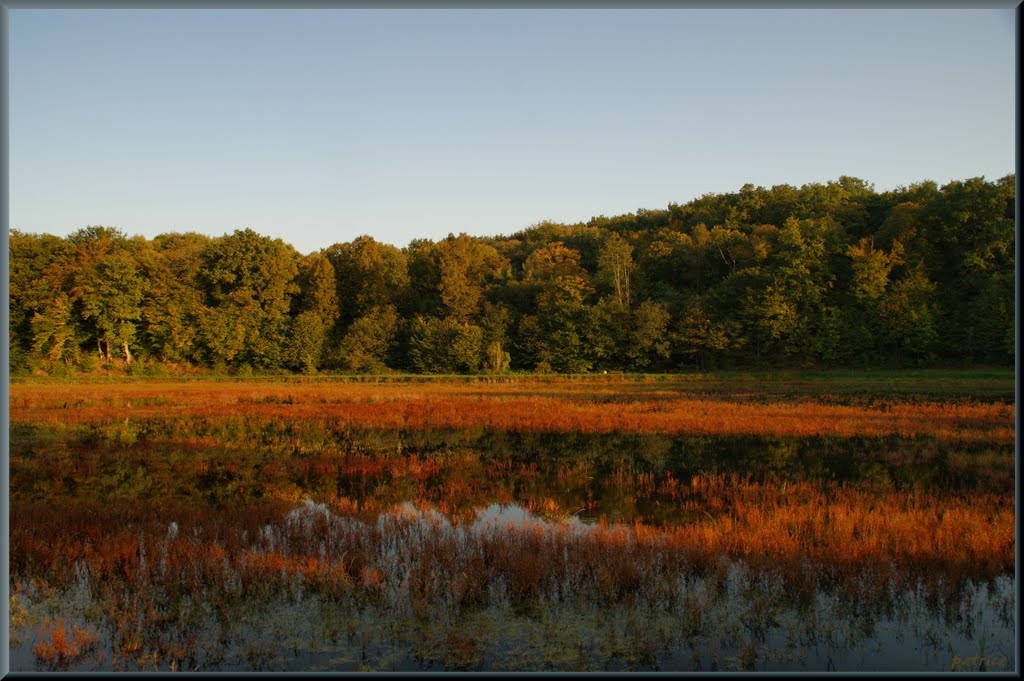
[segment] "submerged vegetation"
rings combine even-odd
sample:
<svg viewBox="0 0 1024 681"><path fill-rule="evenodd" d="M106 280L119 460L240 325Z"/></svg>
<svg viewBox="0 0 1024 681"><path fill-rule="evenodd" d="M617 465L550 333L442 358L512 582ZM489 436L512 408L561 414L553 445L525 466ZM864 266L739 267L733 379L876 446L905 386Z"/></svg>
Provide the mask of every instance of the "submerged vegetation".
<svg viewBox="0 0 1024 681"><path fill-rule="evenodd" d="M61 385L17 382L11 386L11 557L12 669L348 669L676 669L951 669L965 660L1012 661L1015 597L1014 406L999 397L1013 377L986 377L981 384L918 376L887 391L859 390L855 381L778 380L758 390L748 380L523 380L504 382L136 382ZM971 398L969 386L984 384L983 398Z"/></svg>

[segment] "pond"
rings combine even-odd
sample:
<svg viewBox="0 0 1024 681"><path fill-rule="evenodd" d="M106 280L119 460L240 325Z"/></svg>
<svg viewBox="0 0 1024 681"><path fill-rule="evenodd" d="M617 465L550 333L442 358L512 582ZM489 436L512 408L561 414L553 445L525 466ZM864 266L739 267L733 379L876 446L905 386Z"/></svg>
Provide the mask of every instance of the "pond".
<svg viewBox="0 0 1024 681"><path fill-rule="evenodd" d="M1006 446L919 438L855 438L523 433L483 429L329 430L267 424L265 431L232 440L220 425L192 422L187 439L163 427L114 423L71 429L18 425L11 430L11 670L674 670L1013 670L1015 633L1013 454Z"/></svg>

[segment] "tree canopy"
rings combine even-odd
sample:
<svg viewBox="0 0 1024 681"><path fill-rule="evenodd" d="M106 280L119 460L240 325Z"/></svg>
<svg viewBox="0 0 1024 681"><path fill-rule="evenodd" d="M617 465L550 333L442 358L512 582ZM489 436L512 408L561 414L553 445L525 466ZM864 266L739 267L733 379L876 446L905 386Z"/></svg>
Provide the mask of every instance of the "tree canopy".
<svg viewBox="0 0 1024 681"><path fill-rule="evenodd" d="M10 353L12 369L39 371L154 362L228 370L333 371L355 372L670 371L724 367L836 366L881 367L1014 363L1015 176L993 181L975 178L940 186L926 181L882 193L856 177L805 186L743 187L737 192L705 195L685 204L571 224L542 222L510 236L451 235L437 242L418 238L402 249L364 236L304 256L287 244L246 229L215 238L192 233L130 238L116 228L88 226L65 238L10 230Z"/></svg>

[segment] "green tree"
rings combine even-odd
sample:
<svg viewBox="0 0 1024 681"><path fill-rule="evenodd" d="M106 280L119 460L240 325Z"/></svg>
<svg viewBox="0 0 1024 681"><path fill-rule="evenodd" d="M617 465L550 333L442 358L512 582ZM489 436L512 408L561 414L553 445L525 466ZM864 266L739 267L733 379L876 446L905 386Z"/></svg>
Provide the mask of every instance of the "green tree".
<svg viewBox="0 0 1024 681"><path fill-rule="evenodd" d="M929 278L937 285L936 296L942 303L940 312L943 335L942 351L946 354L975 361L989 354L989 343L984 339L992 334L978 314L979 304L991 280L1014 272L1015 224L1015 177L1010 175L996 182L988 182L981 178L949 183L926 205L922 219L936 254L928 271Z"/></svg>
<svg viewBox="0 0 1024 681"><path fill-rule="evenodd" d="M304 257L299 263L296 283L299 289L298 294L292 300L292 314L296 315L307 311L315 313L327 328L332 328L340 314L335 272L330 260L319 252Z"/></svg>
<svg viewBox="0 0 1024 681"><path fill-rule="evenodd" d="M78 345L80 340L77 334L71 301L65 293L59 292L41 311L35 312L31 321L32 350L45 360L52 362L63 362L68 365L78 359Z"/></svg>
<svg viewBox="0 0 1024 681"><path fill-rule="evenodd" d="M924 364L934 358L938 343L937 306L934 297L936 286L929 280L922 267L918 266L901 279L893 283L888 294L881 302L880 313L891 344L896 350L898 362L909 358Z"/></svg>
<svg viewBox="0 0 1024 681"><path fill-rule="evenodd" d="M292 366L300 368L307 373L315 373L320 367L328 350L328 338L339 317L339 309L335 273L330 261L324 255L314 253L299 261L296 282L299 293L291 299L292 310L290 360Z"/></svg>
<svg viewBox="0 0 1024 681"><path fill-rule="evenodd" d="M727 353L740 350L746 343L740 323L734 320L715 321L711 318L699 296L694 296L688 303L684 314L677 325L674 337L680 354L692 360L698 370L705 370L721 356Z"/></svg>
<svg viewBox="0 0 1024 681"><path fill-rule="evenodd" d="M279 239L269 239L246 228L214 241L203 251L203 266L199 278L205 297L201 329L210 358L214 361L237 365L247 364L264 367L281 367L289 337L291 298L299 290L295 281L298 270L298 253Z"/></svg>
<svg viewBox="0 0 1024 681"><path fill-rule="evenodd" d="M637 263L637 273L645 280L645 287L652 299L664 302L672 313L680 314L688 297L687 290L693 287L692 270L689 269L686 257L687 252L692 250L692 238L686 234L666 228L656 233L640 252Z"/></svg>
<svg viewBox="0 0 1024 681"><path fill-rule="evenodd" d="M759 355L777 348L792 358L798 357L805 360L821 355L824 350L822 328L826 314L825 297L833 279L826 257L825 242L830 223L826 221L808 220L801 221L791 217L779 231L776 246L755 279L759 283L748 289L744 303L747 318L751 323Z"/></svg>
<svg viewBox="0 0 1024 681"><path fill-rule="evenodd" d="M475 373L481 367L483 333L480 327L450 317L446 318L426 317L418 315L413 322L410 337L409 359L413 370L422 373Z"/></svg>
<svg viewBox="0 0 1024 681"><path fill-rule="evenodd" d="M404 306L410 284L407 253L391 245L378 242L365 234L350 242L333 245L322 252L334 270L336 295L344 302L338 321L338 330L342 333L354 320L367 314L373 308L384 305Z"/></svg>
<svg viewBox="0 0 1024 681"><path fill-rule="evenodd" d="M307 310L298 314L291 322L288 362L291 368L297 368L308 374L316 373L322 361L327 330L323 320L319 313L313 310Z"/></svg>
<svg viewBox="0 0 1024 681"><path fill-rule="evenodd" d="M355 320L348 328L338 347L339 358L336 363L343 370L356 372L381 372L387 368L388 353L396 337L399 325L398 313L394 305L383 305L371 309L361 317Z"/></svg>
<svg viewBox="0 0 1024 681"><path fill-rule="evenodd" d="M506 351L509 329L512 322L512 313L505 305L484 301L480 322L485 350L483 365L484 370L490 373L502 373L508 370L511 364L510 353Z"/></svg>
<svg viewBox="0 0 1024 681"><path fill-rule="evenodd" d="M143 283L133 256L122 250L101 255L94 267L81 273L78 279L78 289L82 302L82 316L93 324L97 332L97 338L103 342L105 359L110 362L110 346L120 347L128 364L132 361L130 346L136 340L136 322L142 317Z"/></svg>
<svg viewBox="0 0 1024 681"><path fill-rule="evenodd" d="M93 312L101 310L104 304L98 289L111 287L111 282L102 282L98 272L103 259L113 254L122 253L128 249L129 243L125 235L118 229L99 226L89 226L71 233L66 239L74 254L73 261L68 268L69 288L70 296L76 311L88 326L87 333L96 341L97 352L110 361L109 330L99 327L100 317L84 308L90 308Z"/></svg>
<svg viewBox="0 0 1024 681"><path fill-rule="evenodd" d="M874 240L870 238L863 238L855 245L850 245L847 250L847 254L851 258L853 274L851 285L853 296L863 304L876 303L882 298L889 283L889 275L893 268L902 262L903 248L899 241L895 241L889 254L874 247Z"/></svg>
<svg viewBox="0 0 1024 681"><path fill-rule="evenodd" d="M892 270L902 264L904 251L901 242L893 241L890 252L875 248L874 237L866 237L847 247L851 271L849 283L849 298L838 312L836 320L843 343L835 359L848 362L859 358L866 363L876 361L885 351L883 347L885 335L882 323L881 304L889 288Z"/></svg>
<svg viewBox="0 0 1024 681"><path fill-rule="evenodd" d="M647 299L631 312L624 354L627 367L632 370L637 371L649 369L668 357L670 353L670 343L668 339L668 327L670 320L670 314L664 305Z"/></svg>
<svg viewBox="0 0 1024 681"><path fill-rule="evenodd" d="M537 295L537 315L529 315L520 320L520 351L523 357L528 360L534 369L576 373L588 370L593 364L591 357L592 353L588 342L589 321L584 299L592 291L586 279L577 275L566 275L557 277Z"/></svg>
<svg viewBox="0 0 1024 681"><path fill-rule="evenodd" d="M1015 331L1014 327L1015 297L1014 277L1012 272L1002 272L986 278L982 284L968 315L968 321L975 329L976 356L986 361L1001 362L1007 364L1011 363L1015 355Z"/></svg>
<svg viewBox="0 0 1024 681"><path fill-rule="evenodd" d="M428 239L413 239L403 251L408 263L409 284L407 302L406 306L399 306L400 310L406 309L410 314L441 315L441 302L438 295L440 280L440 272L438 262L438 245Z"/></svg>
<svg viewBox="0 0 1024 681"><path fill-rule="evenodd" d="M20 366L27 354L31 352L35 344L35 334L32 328L32 321L37 313L50 314L45 310L53 305L56 297L69 291L73 274L72 261L74 257L74 249L68 241L55 236L44 234L27 234L11 228L9 235L9 356L11 368ZM77 325L77 319L71 323Z"/></svg>
<svg viewBox="0 0 1024 681"><path fill-rule="evenodd" d="M508 371L511 363L510 354L504 350L501 341L494 341L487 346L483 364L483 370L491 374L504 373Z"/></svg>
<svg viewBox="0 0 1024 681"><path fill-rule="evenodd" d="M600 298L594 305L586 307L586 326L574 322L571 328L580 330L580 339L586 349L586 355L594 369L626 369L625 355L630 323L630 309L613 294ZM571 313L566 315L566 319L572 319ZM557 322L550 325L556 326Z"/></svg>
<svg viewBox="0 0 1024 681"><path fill-rule="evenodd" d="M439 274L438 291L443 311L452 319L465 322L474 318L480 310L486 286L508 273L509 264L494 248L481 243L465 234L461 234L457 237L451 235L437 245L438 268Z"/></svg>
<svg viewBox="0 0 1024 681"><path fill-rule="evenodd" d="M600 253L598 260L598 266L599 280L610 283L619 304L627 307L631 306L631 283L636 266L632 257L633 247L624 239L616 233L611 233L607 239Z"/></svg>
<svg viewBox="0 0 1024 681"><path fill-rule="evenodd" d="M209 237L195 233L172 234L160 234L137 254L144 293L141 314L144 343L152 354L164 361L201 363L205 360L200 351L199 328L203 301L197 278L202 265L202 252L212 242Z"/></svg>

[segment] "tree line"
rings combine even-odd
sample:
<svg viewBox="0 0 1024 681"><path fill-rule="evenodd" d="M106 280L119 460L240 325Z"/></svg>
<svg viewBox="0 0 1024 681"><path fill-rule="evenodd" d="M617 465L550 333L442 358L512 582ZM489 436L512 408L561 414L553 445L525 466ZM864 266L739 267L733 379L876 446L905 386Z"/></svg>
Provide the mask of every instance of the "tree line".
<svg viewBox="0 0 1024 681"><path fill-rule="evenodd" d="M192 233L164 233L150 240L107 227L86 227L66 237L10 231L10 354L12 371L92 370L97 364L198 366L226 372L283 371L464 373L518 370L545 372L632 371L656 372L694 369L825 366L871 367L1012 364L1014 356L1015 175L993 181L977 178L947 183L922 182L882 193L855 177L801 186L743 187L736 193L708 194L684 204L570 224L544 221L509 236L473 237L461 233L439 241L416 239L403 249L364 236L303 256L287 243L244 229L218 238Z"/></svg>

